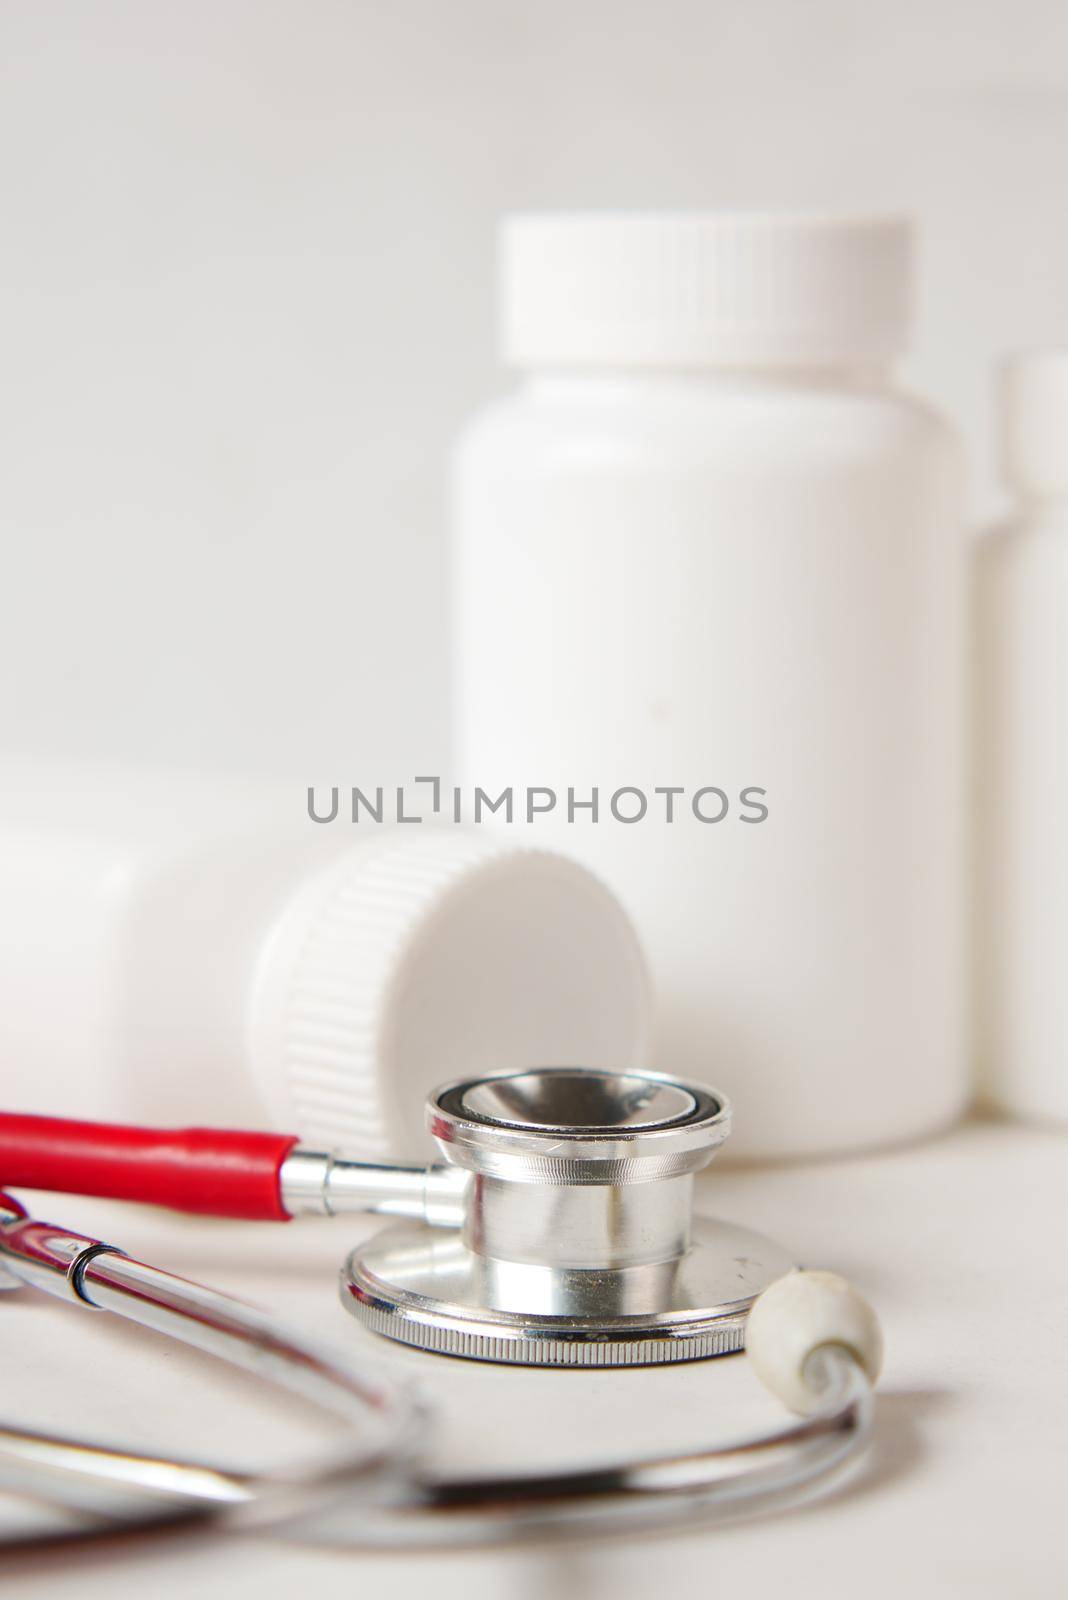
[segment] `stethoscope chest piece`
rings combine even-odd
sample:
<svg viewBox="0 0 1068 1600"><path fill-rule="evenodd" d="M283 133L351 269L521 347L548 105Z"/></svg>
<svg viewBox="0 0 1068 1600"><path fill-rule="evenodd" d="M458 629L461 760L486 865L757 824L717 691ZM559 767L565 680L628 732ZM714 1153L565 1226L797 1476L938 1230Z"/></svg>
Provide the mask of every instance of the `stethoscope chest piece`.
<svg viewBox="0 0 1068 1600"><path fill-rule="evenodd" d="M475 1359L545 1366L616 1366L663 1363L725 1354L744 1347L746 1315L756 1296L795 1265L779 1246L743 1227L693 1216L693 1179L729 1135L730 1109L724 1098L699 1085L652 1073L619 1074L588 1069L550 1068L453 1082L435 1093L428 1104L428 1126L448 1164L440 1202L442 1227L420 1221L391 1225L352 1252L341 1272L342 1302L373 1331L422 1349Z"/></svg>

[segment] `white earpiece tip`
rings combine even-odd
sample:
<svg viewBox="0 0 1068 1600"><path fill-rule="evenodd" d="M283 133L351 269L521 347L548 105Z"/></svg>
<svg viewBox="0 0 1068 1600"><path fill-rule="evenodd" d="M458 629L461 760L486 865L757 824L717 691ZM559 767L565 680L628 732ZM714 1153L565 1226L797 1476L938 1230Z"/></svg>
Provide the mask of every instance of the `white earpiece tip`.
<svg viewBox="0 0 1068 1600"><path fill-rule="evenodd" d="M794 1412L805 1416L816 1408L819 1397L805 1381L805 1364L813 1351L828 1344L848 1348L874 1385L882 1366L883 1342L879 1321L871 1307L846 1280L831 1272L796 1270L776 1281L756 1299L747 1320L746 1349L760 1380Z"/></svg>

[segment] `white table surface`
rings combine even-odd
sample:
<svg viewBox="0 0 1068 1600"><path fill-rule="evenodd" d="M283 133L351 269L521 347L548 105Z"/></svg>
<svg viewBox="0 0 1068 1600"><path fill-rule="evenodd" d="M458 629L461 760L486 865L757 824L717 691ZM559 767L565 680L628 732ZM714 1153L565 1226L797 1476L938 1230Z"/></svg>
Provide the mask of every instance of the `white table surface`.
<svg viewBox="0 0 1068 1600"><path fill-rule="evenodd" d="M71 1596L368 1596L376 1584L389 1596L664 1596L682 1593L864 1597L942 1595L1048 1597L1068 1595L1068 1135L977 1122L923 1145L861 1158L767 1169L714 1169L704 1181L703 1206L781 1237L808 1264L829 1265L854 1278L880 1310L888 1343L874 1451L866 1473L832 1497L773 1518L662 1534L485 1551L382 1554L304 1548L257 1536L178 1534L4 1557L0 1577L22 1597ZM488 1367L396 1349L362 1332L337 1306L334 1272L354 1230L343 1222L256 1226L193 1221L51 1196L36 1213L113 1239L131 1252L287 1312L292 1320L427 1384L440 1406L434 1456L470 1468L585 1461L732 1438L781 1416L739 1358L640 1371L558 1373ZM101 1315L90 1317L28 1290L0 1297L4 1419L201 1456L264 1458L306 1436L295 1412L212 1362Z"/></svg>

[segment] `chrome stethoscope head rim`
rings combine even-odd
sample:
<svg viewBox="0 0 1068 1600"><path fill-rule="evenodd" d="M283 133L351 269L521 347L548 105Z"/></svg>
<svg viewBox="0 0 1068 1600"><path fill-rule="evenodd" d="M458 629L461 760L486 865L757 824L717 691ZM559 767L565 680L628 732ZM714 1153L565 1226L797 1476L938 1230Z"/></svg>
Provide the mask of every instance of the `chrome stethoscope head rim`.
<svg viewBox="0 0 1068 1600"><path fill-rule="evenodd" d="M551 1173L554 1181L625 1183L679 1175L704 1167L730 1133L731 1107L726 1096L701 1084L653 1071L635 1070L621 1074L602 1069L563 1066L507 1071L453 1080L432 1093L427 1104L427 1128L450 1163L485 1175L525 1177L536 1180Z"/></svg>

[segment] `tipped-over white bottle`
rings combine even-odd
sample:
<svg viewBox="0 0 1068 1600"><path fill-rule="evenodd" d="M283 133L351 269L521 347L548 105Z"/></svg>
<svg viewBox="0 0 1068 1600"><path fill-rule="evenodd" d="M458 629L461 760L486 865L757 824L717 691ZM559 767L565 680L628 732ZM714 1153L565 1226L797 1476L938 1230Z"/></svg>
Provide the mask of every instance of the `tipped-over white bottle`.
<svg viewBox="0 0 1068 1600"><path fill-rule="evenodd" d="M976 675L978 948L976 985L978 1048L985 1094L993 1104L1027 1118L1068 1121L1068 348L1020 355L1006 364L1001 378L1000 413L1004 477L1018 502L1014 513L978 543L976 563Z"/></svg>
<svg viewBox="0 0 1068 1600"><path fill-rule="evenodd" d="M644 962L634 931L613 895L581 865L480 829L418 826L322 829L304 815L299 794L271 798L251 788L154 775L35 769L0 774L0 1052L5 1109L85 1118L269 1127L371 1159L421 1159L434 1150L423 1126L428 1091L452 1076L525 1066L601 1063L624 1068L645 1063L649 1004Z"/></svg>

